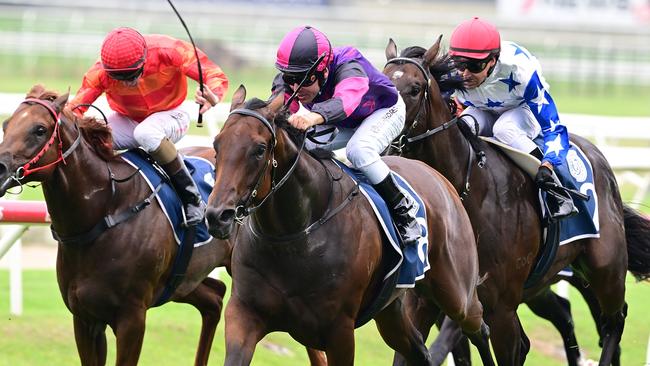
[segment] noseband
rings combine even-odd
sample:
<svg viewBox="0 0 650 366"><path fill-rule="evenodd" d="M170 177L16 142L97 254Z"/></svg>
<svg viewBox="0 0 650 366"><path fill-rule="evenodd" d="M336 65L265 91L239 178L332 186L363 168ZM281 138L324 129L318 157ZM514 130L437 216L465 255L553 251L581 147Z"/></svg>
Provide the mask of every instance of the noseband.
<svg viewBox="0 0 650 366"><path fill-rule="evenodd" d="M19 104L26 104L35 103L47 109L54 122L54 130L50 138L35 156L26 163L16 169L13 175L8 178L15 180L19 185L25 177L38 171L43 170L56 165L60 162L66 164L65 159L74 151L81 141L81 134L80 132L75 140L67 150L63 153L63 146L60 133L60 126L64 121L60 118L60 114L56 111L52 102L35 98L27 98ZM57 159L54 161L45 165L32 168L45 154L56 141L57 143Z"/></svg>
<svg viewBox="0 0 650 366"><path fill-rule="evenodd" d="M274 151L277 144L277 140L275 128L268 120L268 119L258 112L250 109L241 108L231 111L229 115L243 115L253 117L264 125L268 129L271 134L270 153L269 159L257 176L257 180L247 199L240 205L235 208L235 219L238 223L242 223L244 218L249 215L263 205L266 200L286 182L295 169L297 165L305 145L305 140L304 138L295 160L290 168L280 181L275 182L275 170L278 165L277 161L274 157ZM271 189L267 195L263 198L259 204L251 207L252 201L257 195L259 187L264 179L264 174L270 165L271 169Z"/></svg>

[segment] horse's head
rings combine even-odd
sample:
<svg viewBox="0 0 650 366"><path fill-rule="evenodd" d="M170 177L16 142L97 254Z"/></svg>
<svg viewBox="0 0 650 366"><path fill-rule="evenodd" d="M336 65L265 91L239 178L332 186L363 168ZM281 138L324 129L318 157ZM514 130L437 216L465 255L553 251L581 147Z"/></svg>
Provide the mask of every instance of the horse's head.
<svg viewBox="0 0 650 366"><path fill-rule="evenodd" d="M424 126L426 117L435 116L435 121L444 122L449 114L449 98L443 97L441 90L450 95L455 89L462 88L462 80L454 75L454 70L446 55L439 56L441 35L437 40L428 50L417 46L405 48L398 57L397 47L394 41L390 39L386 49L387 62L383 71L395 85L405 102L407 114L403 134L408 135L418 128L438 126Z"/></svg>
<svg viewBox="0 0 650 366"><path fill-rule="evenodd" d="M18 185L22 181L30 181L41 180L56 167L56 162L62 154L61 149L59 128L61 115L68 98L68 94L60 95L46 90L42 85L36 85L30 90L25 99L11 116L3 124L4 137L0 145L0 196L4 195L8 188ZM36 174L30 175L31 171Z"/></svg>
<svg viewBox="0 0 650 366"><path fill-rule="evenodd" d="M217 169L214 187L210 196L206 215L211 235L223 239L230 237L235 221L247 213L251 206L263 200L271 192L274 170L277 165L275 154L277 139L274 119L283 106L284 96L280 94L268 103L257 99L253 99L245 103L246 89L241 85L234 94L231 106L231 112L219 134L214 139Z"/></svg>

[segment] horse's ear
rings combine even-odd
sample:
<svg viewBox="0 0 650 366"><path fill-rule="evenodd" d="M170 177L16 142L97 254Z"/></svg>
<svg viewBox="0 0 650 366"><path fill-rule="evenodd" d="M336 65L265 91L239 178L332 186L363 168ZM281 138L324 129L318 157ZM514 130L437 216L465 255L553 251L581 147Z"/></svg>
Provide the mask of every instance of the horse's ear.
<svg viewBox="0 0 650 366"><path fill-rule="evenodd" d="M433 64L436 59L440 49L440 44L442 37L442 35L440 35L435 43L428 49L424 55L424 64L429 66Z"/></svg>
<svg viewBox="0 0 650 366"><path fill-rule="evenodd" d="M396 44L392 38L389 38L389 41L386 48L385 53L387 61L397 57L398 55L397 48Z"/></svg>
<svg viewBox="0 0 650 366"><path fill-rule="evenodd" d="M271 97L273 98L268 105L268 107L272 114L275 115L284 105L284 97L285 97L284 93L277 93L277 95Z"/></svg>
<svg viewBox="0 0 650 366"><path fill-rule="evenodd" d="M69 90L68 92L56 98L53 102L54 107L57 113L60 113L63 109L67 102L69 97Z"/></svg>
<svg viewBox="0 0 650 366"><path fill-rule="evenodd" d="M244 86L240 85L233 95L231 103L230 111L232 111L240 106L245 102L246 94L246 90Z"/></svg>

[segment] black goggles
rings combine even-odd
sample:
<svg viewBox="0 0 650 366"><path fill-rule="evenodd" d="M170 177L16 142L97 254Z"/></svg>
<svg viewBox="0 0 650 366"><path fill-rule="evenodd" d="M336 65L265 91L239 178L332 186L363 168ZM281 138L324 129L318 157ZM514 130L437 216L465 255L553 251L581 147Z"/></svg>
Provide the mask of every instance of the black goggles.
<svg viewBox="0 0 650 366"><path fill-rule="evenodd" d="M482 60L460 59L454 59L454 63L457 69L462 72L466 70L474 74L482 72L484 70L491 59L491 57Z"/></svg>
<svg viewBox="0 0 650 366"><path fill-rule="evenodd" d="M108 75L112 78L116 80L123 81L131 81L135 80L139 77L140 77L143 72L143 67L130 71L107 71Z"/></svg>
<svg viewBox="0 0 650 366"><path fill-rule="evenodd" d="M301 73L283 73L282 78L285 83L290 86L297 84L299 85L303 80L307 74ZM304 82L303 87L308 87L312 85L317 81L317 77L314 75L312 75Z"/></svg>

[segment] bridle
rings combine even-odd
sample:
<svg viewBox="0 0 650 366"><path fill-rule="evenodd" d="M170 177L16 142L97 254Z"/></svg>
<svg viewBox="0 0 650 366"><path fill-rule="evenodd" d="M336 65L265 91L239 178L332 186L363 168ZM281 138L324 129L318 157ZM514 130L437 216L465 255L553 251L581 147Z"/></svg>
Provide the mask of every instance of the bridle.
<svg viewBox="0 0 650 366"><path fill-rule="evenodd" d="M417 107L418 111L414 120L410 127L398 137L391 147L397 151L400 156L402 155L408 145L432 136L442 131L447 130L465 118L471 118L474 123L476 136L478 136L479 128L476 118L470 115L455 116L441 125L414 136L409 136L416 126L420 123L419 121L422 116L426 116L430 105L430 98L431 76L428 70L419 62L411 58L405 57L396 57L387 61L384 67L393 64L401 65L408 64L415 65L420 71L426 83L426 87L419 100ZM485 167L486 157L484 151L472 148L472 139L462 133L468 140L469 151L466 176L463 190L460 194L461 200L468 196L470 189L469 179L471 174L472 160L472 150L474 150L477 158L477 165L481 168Z"/></svg>
<svg viewBox="0 0 650 366"><path fill-rule="evenodd" d="M65 159L79 146L82 134L77 130L78 134L75 140L65 152L63 150L63 144L60 132L60 126L64 121L54 107L52 102L45 100L34 98L27 98L19 104L26 104L35 103L47 109L54 122L54 130L48 141L42 147L36 155L23 165L19 166L13 174L2 185L6 186L9 180L13 180L22 186L22 180L29 175L42 170L55 166L62 161L65 166L66 162ZM57 157L54 161L41 166L35 166L45 154L56 142Z"/></svg>

